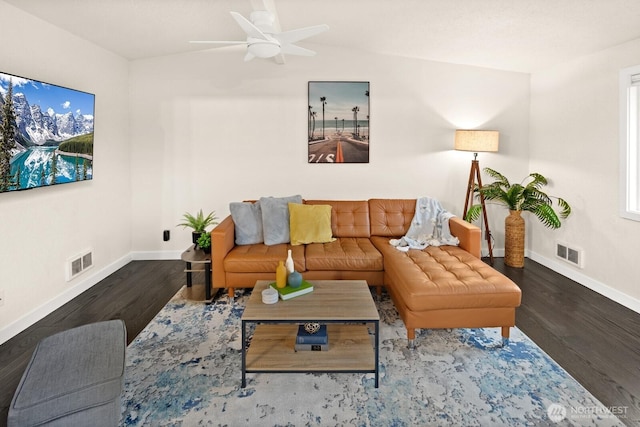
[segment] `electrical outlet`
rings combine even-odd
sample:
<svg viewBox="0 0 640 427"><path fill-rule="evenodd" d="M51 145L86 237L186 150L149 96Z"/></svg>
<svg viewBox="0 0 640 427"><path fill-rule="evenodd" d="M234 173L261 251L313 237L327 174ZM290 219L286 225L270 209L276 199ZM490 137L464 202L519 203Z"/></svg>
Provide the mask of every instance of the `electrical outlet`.
<svg viewBox="0 0 640 427"><path fill-rule="evenodd" d="M0 307L4 305L5 299L4 294L4 290L0 290Z"/></svg>

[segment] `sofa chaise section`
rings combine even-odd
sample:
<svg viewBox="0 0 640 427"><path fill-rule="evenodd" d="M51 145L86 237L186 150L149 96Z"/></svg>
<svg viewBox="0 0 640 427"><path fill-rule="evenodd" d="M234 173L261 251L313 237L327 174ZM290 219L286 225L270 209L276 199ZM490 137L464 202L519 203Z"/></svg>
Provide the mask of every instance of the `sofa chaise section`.
<svg viewBox="0 0 640 427"><path fill-rule="evenodd" d="M403 236L408 230L415 211L415 199L393 200L377 199L370 204L372 221L372 243L383 255L385 262L385 274L384 283L407 329L407 336L412 346L416 328L501 327L502 337L508 339L510 327L515 325L515 309L520 305L521 291L516 284L480 259L480 229L456 217L450 219L449 226L452 234L460 240L459 246L430 246L423 250L399 251L389 244L389 240Z"/></svg>

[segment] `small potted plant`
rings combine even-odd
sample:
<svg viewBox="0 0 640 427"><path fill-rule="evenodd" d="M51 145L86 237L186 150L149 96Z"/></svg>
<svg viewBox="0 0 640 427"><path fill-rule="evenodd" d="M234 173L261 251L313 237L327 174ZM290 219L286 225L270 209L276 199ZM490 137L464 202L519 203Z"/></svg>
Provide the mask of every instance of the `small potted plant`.
<svg viewBox="0 0 640 427"><path fill-rule="evenodd" d="M204 253L208 254L211 253L211 237L210 233L206 232L205 232L200 235L200 236L197 241L197 246L202 249Z"/></svg>
<svg viewBox="0 0 640 427"><path fill-rule="evenodd" d="M524 180L530 179L529 183L510 183L506 177L492 169L485 167L484 171L496 181L475 190L483 195L485 200L499 203L508 208L510 215L505 218L505 264L514 267L524 267L524 220L521 216L522 211L532 212L541 222L545 226L552 229L561 228L560 218L565 219L571 214L571 207L564 199L548 195L540 189L549 183L544 176L538 173L531 173ZM482 205L472 205L464 219L472 222L480 217ZM555 211L552 199L556 199L559 212Z"/></svg>
<svg viewBox="0 0 640 427"><path fill-rule="evenodd" d="M206 232L206 228L210 226L218 224L216 215L214 210L205 217L201 208L200 211L194 215L187 212L183 216L183 222L177 225L180 226L192 228L192 243L198 247L198 240L201 235Z"/></svg>

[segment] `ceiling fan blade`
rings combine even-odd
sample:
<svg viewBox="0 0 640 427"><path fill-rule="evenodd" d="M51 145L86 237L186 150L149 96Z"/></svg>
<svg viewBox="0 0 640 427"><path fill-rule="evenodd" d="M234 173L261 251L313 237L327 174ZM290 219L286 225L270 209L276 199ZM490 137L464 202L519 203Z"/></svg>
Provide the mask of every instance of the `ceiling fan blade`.
<svg viewBox="0 0 640 427"><path fill-rule="evenodd" d="M281 53L286 54L304 56L313 56L317 53L314 51L291 44L282 44L281 47Z"/></svg>
<svg viewBox="0 0 640 427"><path fill-rule="evenodd" d="M239 13L231 11L230 13L232 16L247 35L256 39L269 40L267 36L258 28L252 23Z"/></svg>
<svg viewBox="0 0 640 427"><path fill-rule="evenodd" d="M275 10L267 5L273 0L252 0L256 2L265 1L264 10L255 6L249 20L237 12L230 11L232 17L247 35L246 41L230 41L198 40L190 41L190 43L199 44L232 45L245 45L247 50L243 61L249 61L255 58L274 58L276 63L284 64L284 55L314 56L317 52L295 45L294 43L329 30L329 26L324 24L301 28L283 32L278 32L280 28Z"/></svg>
<svg viewBox="0 0 640 427"><path fill-rule="evenodd" d="M315 35L327 31L329 28L329 26L325 24L291 30L272 35L283 44L290 43L294 43L301 40Z"/></svg>

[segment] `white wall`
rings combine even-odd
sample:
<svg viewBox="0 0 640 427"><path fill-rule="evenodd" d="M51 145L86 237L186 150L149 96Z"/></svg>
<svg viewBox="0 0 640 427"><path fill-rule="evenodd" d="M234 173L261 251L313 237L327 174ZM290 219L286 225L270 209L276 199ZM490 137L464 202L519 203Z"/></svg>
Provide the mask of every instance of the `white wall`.
<svg viewBox="0 0 640 427"><path fill-rule="evenodd" d="M0 194L0 288L4 293L4 304L0 309L0 344L87 288L125 262L131 251L131 187L128 127L128 62L0 1L0 71L93 93L96 97L95 114L94 177L92 181ZM67 259L88 248L94 248L94 267L71 282L65 282L65 264Z"/></svg>
<svg viewBox="0 0 640 427"><path fill-rule="evenodd" d="M640 63L640 40L626 44L532 76L523 74L312 46L319 54L313 58L290 58L284 67L267 61L242 62L242 52L226 48L183 55L128 62L0 1L0 42L1 71L96 93L95 179L87 182L0 195L0 286L6 303L0 309L0 343L98 281L132 258L175 258L189 242L190 232L175 227L184 211L215 210L221 218L227 215L229 201L300 193L306 198L362 199L373 197L438 197L451 212L461 214L471 154L451 150L455 128L498 129L501 134L500 153L480 155L481 167L492 167L517 180L534 170L553 179L548 191L568 198L575 212L559 231L547 230L528 217L528 247L530 256L635 309L640 296L633 273L640 224L621 219L617 213L618 182L617 69ZM307 82L323 80L371 82L371 143L369 164L307 164ZM69 284L63 279L66 259L89 247L94 249L95 268ZM579 270L554 260L555 240L562 240L585 249L585 270ZM491 207L489 216L497 254L503 246L504 209ZM161 241L164 228L172 231L170 242Z"/></svg>
<svg viewBox="0 0 640 427"><path fill-rule="evenodd" d="M639 246L639 224L618 217L618 108L617 73L620 68L640 63L640 41L631 42L532 76L479 68L310 46L319 52L315 58L290 58L284 67L265 61L242 62L242 52L226 48L183 55L128 62L0 1L0 54L2 71L96 93L95 177L93 181L0 195L0 287L6 303L0 309L0 343L98 281L132 258L175 258L189 242L189 232L175 227L184 211L215 210L221 218L227 215L229 201L300 193L306 198L362 199L373 197L438 197L451 212L461 214L471 154L451 150L455 128L498 129L502 135L499 154L480 154L481 167L489 166L516 180L535 170L553 179L548 192L568 198L575 212L559 231L547 230L528 217L528 247L531 257L639 311L640 296L633 269ZM307 82L323 80L371 82L371 143L369 164L307 164ZM89 247L94 248L94 269L68 284L63 278L66 259ZM582 248L586 259L584 271L555 260L554 250L557 239ZM489 216L497 254L503 246L503 209L491 207ZM164 228L172 231L170 242L161 241Z"/></svg>
<svg viewBox="0 0 640 427"><path fill-rule="evenodd" d="M530 168L554 180L548 188L549 192L566 198L573 208L573 214L558 231L549 231L532 221L528 237L533 257L539 258L551 267L640 312L640 290L638 286L638 255L640 251L640 223L621 218L618 213L620 189L619 182L619 107L618 74L621 68L640 64L640 39L565 64L532 76L531 103ZM582 270L555 259L555 244L558 239L583 250L585 263Z"/></svg>
<svg viewBox="0 0 640 427"><path fill-rule="evenodd" d="M414 198L425 195L439 198L450 211L461 215L472 153L452 151L455 128L499 129L501 133L500 153L480 155L481 165L512 171L526 170L528 151L529 75L396 57L313 47L319 54L312 58L289 57L286 65L257 60L245 64L242 52L234 49L220 49L176 56L134 61L131 67L131 99L133 154L133 248L147 257L163 253L179 254L189 242L191 232L175 227L184 211L215 210L221 218L227 215L229 202L268 196L299 194L306 198L359 199L374 197ZM307 81L336 81L369 81L371 129L370 162L366 164L307 164ZM171 229L172 240L162 242L162 229Z"/></svg>

